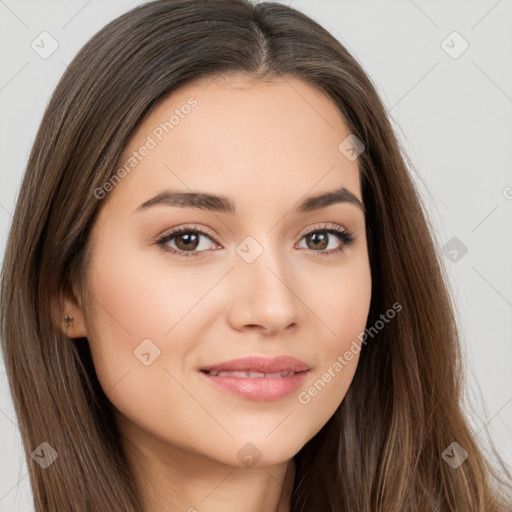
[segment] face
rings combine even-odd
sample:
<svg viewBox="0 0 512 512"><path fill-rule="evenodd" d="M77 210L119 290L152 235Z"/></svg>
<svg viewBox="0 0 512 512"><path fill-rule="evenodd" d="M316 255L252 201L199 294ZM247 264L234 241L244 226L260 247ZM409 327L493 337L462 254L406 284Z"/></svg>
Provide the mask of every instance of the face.
<svg viewBox="0 0 512 512"><path fill-rule="evenodd" d="M107 185L91 235L91 256L83 299L71 310L75 319L70 336L87 336L99 382L116 409L119 424L135 444L143 441L163 454L174 449L202 456L233 466L268 465L291 459L324 425L343 401L359 359L360 335L365 328L371 296L371 280L363 211L356 203L362 201L357 163L338 148L350 134L333 102L327 96L296 78L279 79L273 82L249 81L242 76L197 82L171 93L139 126L125 148L118 165L120 179ZM206 375L204 368L243 358L252 358L244 368L227 364L223 371L255 371L260 373ZM331 200L304 202L311 198L344 189L344 194L331 194ZM211 197L191 199L193 193L221 196L223 201ZM275 366L265 366L267 360L286 355L277 361ZM283 378L284 370L298 373Z"/></svg>

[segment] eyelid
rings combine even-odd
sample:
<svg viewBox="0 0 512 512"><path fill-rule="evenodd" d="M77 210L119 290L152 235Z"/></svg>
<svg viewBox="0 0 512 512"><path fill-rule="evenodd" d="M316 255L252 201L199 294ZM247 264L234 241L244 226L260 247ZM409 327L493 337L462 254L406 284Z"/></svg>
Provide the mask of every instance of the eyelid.
<svg viewBox="0 0 512 512"><path fill-rule="evenodd" d="M197 231L210 237L217 245L221 245L218 241L215 233L211 229L193 224L187 224L185 225L167 229L161 235L157 235L154 240L155 242L179 230L183 231L184 230ZM331 229L340 230L351 234L355 234L353 232L344 226L333 222L325 222L323 223L313 223L303 228L299 235L299 239L313 231L320 230L326 230Z"/></svg>
<svg viewBox="0 0 512 512"><path fill-rule="evenodd" d="M336 230L341 232L352 233L349 229L342 225L337 223L329 222L324 222L322 223L313 223L307 226L301 231L299 235L299 239L312 232L325 230L326 231L332 229Z"/></svg>
<svg viewBox="0 0 512 512"><path fill-rule="evenodd" d="M209 237L218 245L222 245L218 241L215 233L211 229L197 225L191 224L187 224L183 226L179 226L165 230L162 234L155 237L154 241L155 243L171 235L176 236L176 232L183 231L196 231Z"/></svg>

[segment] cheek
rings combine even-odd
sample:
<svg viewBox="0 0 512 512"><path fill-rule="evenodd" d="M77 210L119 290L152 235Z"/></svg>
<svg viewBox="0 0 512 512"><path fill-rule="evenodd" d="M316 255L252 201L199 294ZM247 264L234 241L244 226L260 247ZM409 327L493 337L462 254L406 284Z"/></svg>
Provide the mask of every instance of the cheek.
<svg viewBox="0 0 512 512"><path fill-rule="evenodd" d="M122 246L123 236L114 241L105 236L101 247L97 244L89 269L88 289L90 298L86 311L88 338L95 369L101 385L107 396L116 407L132 419L147 417L158 423L158 416L162 403L179 401L190 402L190 397L181 391L179 385L171 376L179 377L188 361L188 355L200 342L200 337L192 334L216 314L215 303L210 300L201 300L218 280L218 275L192 269L177 271L177 264L171 265L165 257L152 250L149 255L138 254L134 247Z"/></svg>
<svg viewBox="0 0 512 512"><path fill-rule="evenodd" d="M105 391L113 387L125 375L129 372L134 377L140 371L147 369L141 361L149 358L143 354L150 353L149 359L153 361L161 348L165 333L172 327L180 313L180 306L173 302L174 293L164 280L153 270L130 248L123 247L120 239L97 246L90 266L88 283L89 299L87 306L87 322L88 338L97 375Z"/></svg>
<svg viewBox="0 0 512 512"><path fill-rule="evenodd" d="M339 406L347 392L356 371L362 345L361 341L367 322L371 298L371 275L368 260L363 258L353 264L338 268L335 272L317 279L316 292L309 299L322 327L322 336L318 338L319 363L314 376L302 392L298 394L298 403L317 419L314 426L317 430L322 427Z"/></svg>
<svg viewBox="0 0 512 512"><path fill-rule="evenodd" d="M103 249L98 248L90 267L89 280L90 301L87 306L87 324L89 344L96 374L103 390L114 407L135 424L143 424L146 430L156 432L165 425L169 425L171 405L180 409L190 405L188 398L171 376L179 373L179 366L186 356L187 343L178 343L168 351L166 345L171 335L165 335L186 313L183 297L176 293L184 284L177 282L173 275L167 276L164 269L156 267L148 268L147 263L136 257L134 251L123 251L107 246ZM132 254L129 259L125 254Z"/></svg>
<svg viewBox="0 0 512 512"><path fill-rule="evenodd" d="M123 348L131 352L142 340L149 338L159 345L169 338L168 332L175 327L204 293L200 288L198 279L186 271L177 271L176 266L172 267L162 255L157 255L157 248L148 249L149 254L139 253L130 246L124 248L120 245L111 243L97 249L94 260L91 264L89 275L90 302L92 327L99 330L100 337L115 345L118 340L116 349Z"/></svg>
<svg viewBox="0 0 512 512"><path fill-rule="evenodd" d="M366 326L370 305L372 288L371 275L368 259L364 255L358 258L354 255L353 259L346 264L322 273L318 272L314 273L314 280L307 285L308 294L304 288L303 294L316 317L320 328L323 353L332 355L335 351L344 350L351 343L352 339L362 332Z"/></svg>

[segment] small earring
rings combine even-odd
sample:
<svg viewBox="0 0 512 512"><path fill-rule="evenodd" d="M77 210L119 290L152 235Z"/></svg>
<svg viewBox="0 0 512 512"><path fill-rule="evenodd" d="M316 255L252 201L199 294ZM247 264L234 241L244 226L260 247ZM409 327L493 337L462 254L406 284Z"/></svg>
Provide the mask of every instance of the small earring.
<svg viewBox="0 0 512 512"><path fill-rule="evenodd" d="M66 313L65 318L65 327L69 327L70 322L74 321L73 320L73 317L69 317Z"/></svg>

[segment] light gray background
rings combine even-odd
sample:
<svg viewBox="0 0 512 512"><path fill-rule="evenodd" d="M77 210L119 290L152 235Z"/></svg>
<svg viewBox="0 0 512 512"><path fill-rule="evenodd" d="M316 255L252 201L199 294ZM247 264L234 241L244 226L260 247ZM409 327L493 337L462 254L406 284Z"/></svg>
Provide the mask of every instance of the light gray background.
<svg viewBox="0 0 512 512"><path fill-rule="evenodd" d="M481 414L470 416L477 436L483 439L488 431L508 464L512 464L512 162L512 0L486 1L397 0L393 1L295 0L286 2L311 16L330 31L356 56L375 83L392 118L399 136L417 171L415 177L434 224L440 252L445 244L455 236L469 251L455 262L443 253L457 305L468 368L468 393L476 400ZM81 46L107 22L141 2L124 0L76 0L30 1L0 0L0 139L1 143L0 244L2 258L20 181L35 134L46 104L63 71ZM0 512L32 511L30 486L3 362L0 366ZM57 50L44 60L30 47L45 30L58 42ZM460 56L464 40L470 45Z"/></svg>

